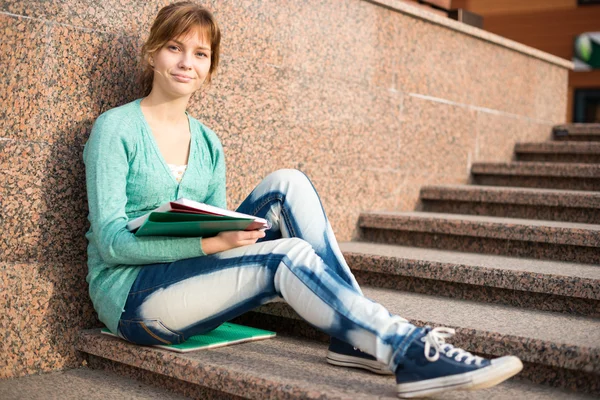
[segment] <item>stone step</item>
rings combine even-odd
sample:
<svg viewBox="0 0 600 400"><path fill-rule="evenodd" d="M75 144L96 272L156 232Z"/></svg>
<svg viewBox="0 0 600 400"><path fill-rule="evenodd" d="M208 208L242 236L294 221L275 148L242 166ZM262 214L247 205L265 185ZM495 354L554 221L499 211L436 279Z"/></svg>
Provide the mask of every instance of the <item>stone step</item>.
<svg viewBox="0 0 600 400"><path fill-rule="evenodd" d="M509 163L473 163L471 170L473 182L480 185L522 187L548 188L572 190L600 191L600 165L591 164L538 162L513 162Z"/></svg>
<svg viewBox="0 0 600 400"><path fill-rule="evenodd" d="M81 368L36 375L31 375L14 379L0 380L0 398L4 400L46 400L50 399L73 400L85 399L90 400L123 399L140 400L156 399L165 400L183 400L189 398L179 394L173 393L165 389L142 383L107 370L97 370L85 367Z"/></svg>
<svg viewBox="0 0 600 400"><path fill-rule="evenodd" d="M564 163L568 162L575 163L600 163L600 142L566 142L517 143L515 146L515 153L517 161L559 162Z"/></svg>
<svg viewBox="0 0 600 400"><path fill-rule="evenodd" d="M482 215L505 217L548 220L600 224L600 192L573 191L549 189L525 188L470 185L437 185L422 187L420 194L422 211L444 213Z"/></svg>
<svg viewBox="0 0 600 400"><path fill-rule="evenodd" d="M595 317L600 317L600 268L592 265L527 259L447 251L381 244L356 242L340 243L343 253L357 280L363 285L401 290L429 294L436 294L456 298L511 305L520 307Z"/></svg>
<svg viewBox="0 0 600 400"><path fill-rule="evenodd" d="M90 364L100 368L109 368L155 379L172 382L184 393L195 393L194 398L259 399L396 399L394 378L390 376L381 376L362 371L332 366L325 362L327 344L303 339L279 335L274 339L185 354L179 354L151 347L135 346L119 339L100 334L98 330L80 332L76 349L89 354ZM570 398L577 399L592 399L589 395L526 382L514 378L504 383L484 391L470 392L451 392L432 398L445 399L489 399L539 398L556 399Z"/></svg>
<svg viewBox="0 0 600 400"><path fill-rule="evenodd" d="M364 295L386 306L393 314L397 314L417 325L444 326L454 328L457 334L450 342L471 352L492 357L510 354L520 357L524 362L525 367L519 378L532 381L600 395L600 320L594 318L575 316L536 310L521 309L509 306L471 301L438 296L404 292L383 288L363 287ZM245 323L260 326L265 323L276 324L282 331L289 324L295 332L308 336L314 331L284 302L274 302L263 306L245 316Z"/></svg>
<svg viewBox="0 0 600 400"><path fill-rule="evenodd" d="M600 264L600 225L494 217L420 212L382 212L362 212L358 222L360 229L361 241L375 242L408 246L456 250L467 252L482 253L593 264Z"/></svg>
<svg viewBox="0 0 600 400"><path fill-rule="evenodd" d="M553 139L559 141L600 141L600 124L574 123L572 124L566 124L553 127Z"/></svg>

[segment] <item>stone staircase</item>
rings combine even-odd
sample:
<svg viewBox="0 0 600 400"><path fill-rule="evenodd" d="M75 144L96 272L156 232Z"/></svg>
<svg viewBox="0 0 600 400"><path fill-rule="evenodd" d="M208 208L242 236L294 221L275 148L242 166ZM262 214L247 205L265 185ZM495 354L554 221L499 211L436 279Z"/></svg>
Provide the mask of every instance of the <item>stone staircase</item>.
<svg viewBox="0 0 600 400"><path fill-rule="evenodd" d="M516 378L484 392L457 392L440 396L445 399L506 398L594 398L600 393L600 126L565 125L554 129L553 141L546 143L520 143L515 146L516 162L473 164L471 185L429 186L422 188L419 209L414 212L368 212L360 215L360 239L342 245L342 249L366 295L418 325L449 326L457 330L453 343L472 352L486 356L517 355L524 361L525 369ZM88 354L89 367L108 370L196 398L356 399L395 398L394 379L325 364L327 337L305 323L283 301L266 305L233 321L277 331L278 337L270 340L183 355L152 348L135 346L92 330L80 333L77 349Z"/></svg>

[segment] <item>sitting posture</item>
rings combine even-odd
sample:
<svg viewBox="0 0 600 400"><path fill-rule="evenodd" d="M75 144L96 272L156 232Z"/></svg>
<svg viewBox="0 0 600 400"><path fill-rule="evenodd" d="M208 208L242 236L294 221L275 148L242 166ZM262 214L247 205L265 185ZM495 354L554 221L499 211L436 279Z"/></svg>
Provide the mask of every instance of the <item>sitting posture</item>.
<svg viewBox="0 0 600 400"><path fill-rule="evenodd" d="M163 203L184 197L226 209L225 160L222 146L216 134L186 112L190 97L210 81L219 62L220 30L210 11L191 2L181 2L166 6L158 13L142 51L146 96L106 112L98 117L84 149L90 228L87 234L90 295L99 317L113 333L130 342L142 345L179 343L194 335L210 331L224 322L277 298L282 298L306 321L332 337L326 360L331 364L361 368L382 374L394 374L399 397L422 396L455 389L477 389L490 387L518 373L522 367L520 360L512 355L488 361L444 342L453 332L446 328L419 328L365 297L344 259L315 189L307 176L297 170L279 170L265 177L241 204L237 211L267 219L273 227L266 231L230 231L206 238L191 237L137 236L125 229L128 221L146 213Z"/></svg>

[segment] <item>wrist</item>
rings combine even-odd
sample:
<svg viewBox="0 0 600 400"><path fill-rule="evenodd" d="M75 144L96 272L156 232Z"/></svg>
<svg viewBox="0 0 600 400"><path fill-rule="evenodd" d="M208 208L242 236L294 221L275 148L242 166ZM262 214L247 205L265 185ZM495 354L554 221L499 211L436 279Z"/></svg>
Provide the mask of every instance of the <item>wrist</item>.
<svg viewBox="0 0 600 400"><path fill-rule="evenodd" d="M223 244L222 240L217 236L214 237L204 238L201 239L201 247L203 252L207 255L213 254L219 252L226 250L225 246Z"/></svg>

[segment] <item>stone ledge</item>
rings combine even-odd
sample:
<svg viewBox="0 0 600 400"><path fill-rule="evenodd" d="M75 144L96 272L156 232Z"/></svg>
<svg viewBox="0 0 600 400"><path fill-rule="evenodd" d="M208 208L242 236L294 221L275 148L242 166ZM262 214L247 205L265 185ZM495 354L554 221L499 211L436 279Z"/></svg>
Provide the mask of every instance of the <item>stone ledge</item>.
<svg viewBox="0 0 600 400"><path fill-rule="evenodd" d="M385 7L426 21L483 40L550 63L568 69L574 69L574 64L570 61L503 37L469 25L438 15L434 13L422 10L414 6L395 0L362 0L367 2Z"/></svg>

